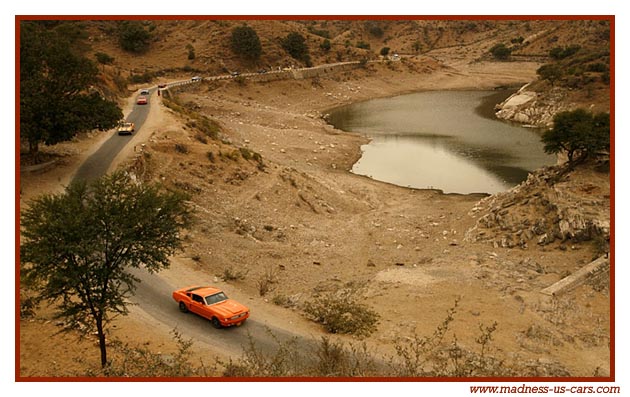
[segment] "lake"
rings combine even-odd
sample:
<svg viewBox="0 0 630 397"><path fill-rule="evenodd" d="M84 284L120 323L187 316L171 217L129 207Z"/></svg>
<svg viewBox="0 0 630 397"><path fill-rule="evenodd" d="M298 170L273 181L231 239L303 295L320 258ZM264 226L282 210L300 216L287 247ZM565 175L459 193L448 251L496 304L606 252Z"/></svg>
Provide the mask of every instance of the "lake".
<svg viewBox="0 0 630 397"><path fill-rule="evenodd" d="M344 106L331 111L328 120L335 127L342 130L364 134L370 138L370 142L362 147L362 156L352 169L353 173L402 186L440 189L447 193L495 193L509 189L526 179L529 172L543 166L555 164L556 157L544 153L538 130L516 126L495 119L493 109L495 104L508 97L512 92L502 91L437 91L421 92L389 98L376 99Z"/></svg>

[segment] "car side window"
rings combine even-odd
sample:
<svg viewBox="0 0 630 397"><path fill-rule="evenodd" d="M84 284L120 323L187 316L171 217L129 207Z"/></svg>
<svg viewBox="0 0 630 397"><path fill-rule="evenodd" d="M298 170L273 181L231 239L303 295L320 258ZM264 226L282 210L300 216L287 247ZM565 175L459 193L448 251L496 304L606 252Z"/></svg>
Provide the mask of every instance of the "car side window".
<svg viewBox="0 0 630 397"><path fill-rule="evenodd" d="M192 300L199 303L204 304L206 304L205 303L202 297L198 295L194 294L192 296Z"/></svg>

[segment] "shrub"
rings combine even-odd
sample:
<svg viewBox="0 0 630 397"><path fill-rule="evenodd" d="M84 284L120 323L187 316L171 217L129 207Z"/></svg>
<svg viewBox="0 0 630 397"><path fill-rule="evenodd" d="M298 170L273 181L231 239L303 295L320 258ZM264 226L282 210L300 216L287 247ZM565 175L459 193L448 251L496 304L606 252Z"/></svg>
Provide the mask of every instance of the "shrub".
<svg viewBox="0 0 630 397"><path fill-rule="evenodd" d="M249 271L235 270L234 267L230 266L230 267L224 269L224 270L221 276L225 281L233 281L244 280Z"/></svg>
<svg viewBox="0 0 630 397"><path fill-rule="evenodd" d="M277 275L276 271L270 267L265 270L265 272L257 282L258 287L260 296L264 296L275 288L274 284L278 283Z"/></svg>
<svg viewBox="0 0 630 397"><path fill-rule="evenodd" d="M389 54L390 50L390 48L388 47L383 47L380 51L380 55L385 56L387 56Z"/></svg>
<svg viewBox="0 0 630 397"><path fill-rule="evenodd" d="M553 86L557 80L559 80L562 76L562 71L559 65L553 64L546 64L538 68L536 72L540 78L544 80L548 80Z"/></svg>
<svg viewBox="0 0 630 397"><path fill-rule="evenodd" d="M151 35L144 27L140 21L135 21L123 21L119 24L118 31L119 44L124 50L135 53L141 53L146 51L150 45Z"/></svg>
<svg viewBox="0 0 630 397"><path fill-rule="evenodd" d="M184 144L176 143L175 146L175 150L180 153L185 154L189 153L188 147Z"/></svg>
<svg viewBox="0 0 630 397"><path fill-rule="evenodd" d="M237 27L233 29L230 41L232 51L237 55L243 58L251 61L255 61L259 59L262 53L262 49L259 37L254 29L248 26L244 25L243 26Z"/></svg>
<svg viewBox="0 0 630 397"><path fill-rule="evenodd" d="M195 51L194 47L190 44L189 43L186 47L186 48L188 51L188 59L191 60L195 59Z"/></svg>
<svg viewBox="0 0 630 397"><path fill-rule="evenodd" d="M510 57L511 53L511 50L502 43L499 43L494 46L490 49L490 53L492 54L495 59L502 60L506 60Z"/></svg>
<svg viewBox="0 0 630 397"><path fill-rule="evenodd" d="M323 51L328 52L331 48L331 43L329 39L325 39L320 45L320 47Z"/></svg>
<svg viewBox="0 0 630 397"><path fill-rule="evenodd" d="M290 32L282 41L282 48L292 57L297 60L303 61L308 65L310 65L310 57L309 50L304 37L300 34L296 32Z"/></svg>
<svg viewBox="0 0 630 397"><path fill-rule="evenodd" d="M571 45L567 47L556 47L550 50L549 53L550 57L554 59L559 60L566 58L578 52L581 48L579 45Z"/></svg>
<svg viewBox="0 0 630 397"><path fill-rule="evenodd" d="M359 48L369 50L370 48L370 44L362 41L358 41L360 42L357 42L356 47Z"/></svg>
<svg viewBox="0 0 630 397"><path fill-rule="evenodd" d="M112 64L114 60L115 59L111 56L105 53L99 52L98 51L95 55L96 58L99 63L104 64Z"/></svg>
<svg viewBox="0 0 630 397"><path fill-rule="evenodd" d="M375 331L379 316L378 314L367 306L358 302L358 298L355 290L351 289L343 289L333 294L329 294L317 297L313 300L306 302L304 309L305 313L314 321L323 324L326 330L331 333L352 334L358 336L368 336Z"/></svg>

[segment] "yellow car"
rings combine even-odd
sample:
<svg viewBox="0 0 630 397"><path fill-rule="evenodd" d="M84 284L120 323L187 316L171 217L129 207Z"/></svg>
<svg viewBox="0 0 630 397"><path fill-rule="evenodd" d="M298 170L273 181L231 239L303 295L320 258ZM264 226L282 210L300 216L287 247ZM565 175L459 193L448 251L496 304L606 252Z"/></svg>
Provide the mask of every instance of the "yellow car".
<svg viewBox="0 0 630 397"><path fill-rule="evenodd" d="M118 133L118 135L130 135L134 132L135 128L135 124L131 122L124 122L120 123L117 129Z"/></svg>

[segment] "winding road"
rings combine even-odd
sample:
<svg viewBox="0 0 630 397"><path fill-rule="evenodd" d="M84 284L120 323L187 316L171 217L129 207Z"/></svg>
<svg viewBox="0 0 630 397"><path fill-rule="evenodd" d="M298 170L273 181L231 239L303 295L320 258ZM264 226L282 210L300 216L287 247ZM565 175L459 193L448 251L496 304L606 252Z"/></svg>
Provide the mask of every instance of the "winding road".
<svg viewBox="0 0 630 397"><path fill-rule="evenodd" d="M255 309L243 326L217 330L212 327L209 321L190 313L181 313L171 295L173 290L183 287L179 285L172 285L162 274L151 274L143 269L131 269L132 273L142 281L136 285L135 295L131 299L135 306L170 330L176 329L186 338L191 338L196 342L204 343L216 350L231 356L240 356L243 351L243 346L248 345L250 335L257 348L267 353L274 352L278 346L278 342L293 340L300 346L300 351L309 352L316 342L310 338L291 333L282 328L257 319ZM113 133L78 169L72 181L90 181L98 178L106 173L116 156L130 141L129 136L123 136ZM135 123L135 133L138 133L147 119L149 113L153 95L158 88L152 87L146 105L135 104L126 120ZM190 80L168 84L172 86L191 84ZM279 324L284 324L285 319L278 319ZM214 78L204 78L209 80Z"/></svg>

